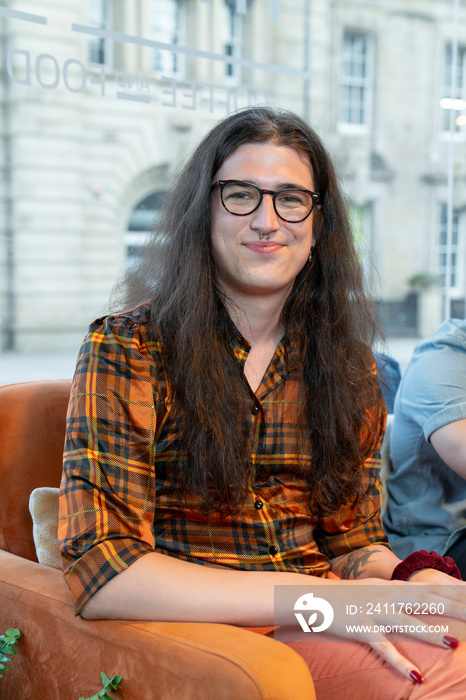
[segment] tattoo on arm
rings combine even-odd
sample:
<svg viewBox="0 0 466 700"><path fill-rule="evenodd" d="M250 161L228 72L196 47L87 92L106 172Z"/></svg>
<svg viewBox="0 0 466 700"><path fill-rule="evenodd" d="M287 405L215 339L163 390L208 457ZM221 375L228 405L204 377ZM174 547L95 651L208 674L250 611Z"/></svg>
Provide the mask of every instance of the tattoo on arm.
<svg viewBox="0 0 466 700"><path fill-rule="evenodd" d="M363 549L349 553L343 563L341 569L341 575L343 579L355 579L361 577L366 571L367 564L371 563L371 555L384 550L377 549Z"/></svg>

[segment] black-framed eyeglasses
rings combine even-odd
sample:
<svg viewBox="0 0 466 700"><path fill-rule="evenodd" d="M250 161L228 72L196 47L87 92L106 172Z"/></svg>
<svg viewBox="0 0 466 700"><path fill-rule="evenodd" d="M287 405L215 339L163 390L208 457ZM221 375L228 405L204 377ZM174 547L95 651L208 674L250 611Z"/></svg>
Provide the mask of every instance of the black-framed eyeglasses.
<svg viewBox="0 0 466 700"><path fill-rule="evenodd" d="M251 183L237 180L220 180L212 185L211 190L219 186L222 205L227 212L239 216L245 216L254 212L260 205L265 194L271 195L273 199L274 210L279 217L286 222L297 223L304 221L311 213L315 205L319 204L321 194L304 189L284 188L276 191L262 189Z"/></svg>

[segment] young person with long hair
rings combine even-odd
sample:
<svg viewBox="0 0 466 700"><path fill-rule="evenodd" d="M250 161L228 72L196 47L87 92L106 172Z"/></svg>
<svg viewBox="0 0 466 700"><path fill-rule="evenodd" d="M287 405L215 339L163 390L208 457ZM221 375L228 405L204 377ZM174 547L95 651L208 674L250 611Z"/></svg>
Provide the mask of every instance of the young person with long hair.
<svg viewBox="0 0 466 700"><path fill-rule="evenodd" d="M385 406L379 390L371 348L378 331L373 308L363 289L363 280L341 192L330 158L316 133L296 115L267 108L249 108L227 117L210 131L194 152L165 199L161 217L137 269L121 287L119 311L93 322L79 357L71 395L61 496L61 538L64 575L77 611L86 619L110 618L223 622L250 627L274 625L274 586L319 585L323 593L382 582L400 588L399 578L423 584L428 600L442 600L451 619L465 620L465 589L449 573L448 563L420 555L414 564L401 562L391 551L380 522L379 452L385 424ZM360 632L349 643L337 626L324 644L289 642L308 662L319 697L339 697L349 674L360 698L423 697L423 687L431 698L458 698L466 680L464 649L454 637L432 634L396 643L382 635L376 642ZM335 673L328 672L329 660L335 659Z"/></svg>

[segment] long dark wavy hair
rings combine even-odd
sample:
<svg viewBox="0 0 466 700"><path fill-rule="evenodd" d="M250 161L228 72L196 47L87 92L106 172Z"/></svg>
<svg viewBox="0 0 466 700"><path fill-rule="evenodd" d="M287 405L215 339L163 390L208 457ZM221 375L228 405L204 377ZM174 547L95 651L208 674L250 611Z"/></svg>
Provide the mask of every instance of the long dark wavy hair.
<svg viewBox="0 0 466 700"><path fill-rule="evenodd" d="M143 252L140 264L120 288L119 304L127 308L149 300L152 332L164 345L164 359L178 409L187 417L183 440L189 460L181 482L184 495L196 492L206 510L236 509L244 502L247 471L251 394L229 344L231 325L224 296L219 288L211 244L211 186L222 163L241 145L267 142L292 148L309 158L316 191L321 195L321 209L314 209L314 249L312 259L299 273L281 314L288 338L294 342L301 371L307 416L307 437L312 453L312 467L306 474L314 510L322 515L334 512L344 503L357 497L360 484L360 465L375 447L376 419L382 401L371 365L370 349L378 331L374 308L364 292L362 275L345 206L330 157L317 134L298 115L265 107L253 107L231 114L213 128L194 151L164 201L154 234Z"/></svg>

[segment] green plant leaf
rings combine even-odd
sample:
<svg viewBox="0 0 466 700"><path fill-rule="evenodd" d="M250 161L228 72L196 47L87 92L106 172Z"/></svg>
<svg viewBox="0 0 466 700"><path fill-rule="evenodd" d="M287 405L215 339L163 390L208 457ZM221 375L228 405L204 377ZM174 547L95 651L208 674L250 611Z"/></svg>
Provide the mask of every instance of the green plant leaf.
<svg viewBox="0 0 466 700"><path fill-rule="evenodd" d="M8 670L8 666L3 663L11 660L5 655L11 656L17 654L17 651L12 648L12 647L21 636L21 634L19 630L15 628L9 628L4 634L0 635L0 670ZM3 677L0 673L0 678L4 678Z"/></svg>
<svg viewBox="0 0 466 700"><path fill-rule="evenodd" d="M9 636L10 638L15 640L15 641L20 638L21 634L21 633L18 629L14 628L10 628L6 631L5 635L8 639Z"/></svg>
<svg viewBox="0 0 466 700"><path fill-rule="evenodd" d="M102 683L104 687L94 695L86 700L114 700L114 699L106 693L107 689L114 690L118 690L118 686L122 679L122 676L113 676L110 680L104 672L101 672L101 677ZM82 696L79 700L85 700Z"/></svg>

